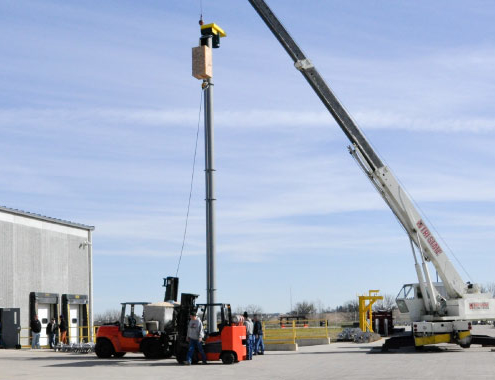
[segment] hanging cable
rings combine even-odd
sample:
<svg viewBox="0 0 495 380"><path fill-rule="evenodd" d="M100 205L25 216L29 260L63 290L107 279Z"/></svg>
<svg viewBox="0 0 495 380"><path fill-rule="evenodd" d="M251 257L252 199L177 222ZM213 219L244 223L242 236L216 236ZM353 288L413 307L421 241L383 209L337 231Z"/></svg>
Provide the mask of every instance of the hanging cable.
<svg viewBox="0 0 495 380"><path fill-rule="evenodd" d="M198 143L200 126L202 106L203 100L203 88L201 91L199 110L195 145L193 162L190 186L190 190L189 194L187 210L182 244L175 278L176 276L177 278L179 270L184 249L187 232L191 201L193 188L193 184L195 171L195 164L196 160Z"/></svg>

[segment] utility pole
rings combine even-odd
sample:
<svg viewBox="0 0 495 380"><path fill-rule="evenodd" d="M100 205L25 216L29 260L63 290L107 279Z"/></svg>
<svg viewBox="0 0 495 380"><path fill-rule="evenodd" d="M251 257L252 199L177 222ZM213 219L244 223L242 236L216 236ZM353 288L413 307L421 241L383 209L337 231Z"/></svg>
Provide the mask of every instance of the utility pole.
<svg viewBox="0 0 495 380"><path fill-rule="evenodd" d="M216 254L215 233L215 220L214 171L214 140L213 117L213 82L212 49L220 47L220 38L226 36L225 32L216 24L211 24L203 25L200 19L201 31L200 43L198 47L193 48L193 76L198 79L203 79L202 87L204 94L205 149L205 191L206 195L205 199L206 203L206 258L207 298L207 324L209 333L217 331L216 310L214 305L216 302L216 287L215 258Z"/></svg>

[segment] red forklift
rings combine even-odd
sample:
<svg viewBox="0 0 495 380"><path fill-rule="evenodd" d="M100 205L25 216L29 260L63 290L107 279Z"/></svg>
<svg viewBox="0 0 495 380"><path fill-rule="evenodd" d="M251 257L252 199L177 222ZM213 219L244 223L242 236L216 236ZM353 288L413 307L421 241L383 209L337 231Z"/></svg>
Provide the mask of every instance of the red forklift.
<svg viewBox="0 0 495 380"><path fill-rule="evenodd" d="M201 314L201 319L203 323L206 318L208 307L212 306L220 308L220 312L221 322L217 325L218 331L210 333L207 330L205 334L204 347L205 353L208 361L216 361L220 360L225 364L230 364L241 361L246 359L246 329L244 325L233 320L230 304L223 304L217 303L215 304L198 304L198 309Z"/></svg>
<svg viewBox="0 0 495 380"><path fill-rule="evenodd" d="M95 349L96 355L100 358L108 358L113 357L118 358L122 357L128 352L139 352L143 338L147 335L142 324L136 323L140 317L135 314L135 307L139 305L142 306L150 304L150 302L126 302L121 304L122 308L121 315L119 321L109 323L99 327L97 332Z"/></svg>

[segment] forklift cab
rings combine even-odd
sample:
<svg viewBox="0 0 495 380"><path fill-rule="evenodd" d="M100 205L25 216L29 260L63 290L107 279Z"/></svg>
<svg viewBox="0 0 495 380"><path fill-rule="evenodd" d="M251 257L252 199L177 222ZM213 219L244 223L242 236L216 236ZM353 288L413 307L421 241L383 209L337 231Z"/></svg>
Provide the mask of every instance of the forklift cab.
<svg viewBox="0 0 495 380"><path fill-rule="evenodd" d="M218 331L214 332L208 331L208 325L206 330L204 342L204 349L208 361L213 361L220 360L225 364L230 364L244 360L246 357L246 330L244 325L238 325L233 322L231 308L230 304L214 303L216 304L197 304L198 312L201 313L201 320L203 324L207 315L207 310L208 306L215 306L216 310L220 309L220 323L217 322Z"/></svg>
<svg viewBox="0 0 495 380"><path fill-rule="evenodd" d="M143 311L140 315L136 314L136 306L141 307L142 310L146 304L147 305L151 302L126 302L121 304L122 308L119 324L119 329L122 333L122 336L128 338L137 338L142 337L146 335L146 331L143 327Z"/></svg>
<svg viewBox="0 0 495 380"><path fill-rule="evenodd" d="M208 306L214 306L220 308L220 319L221 317L220 323L217 323L218 332L211 332L207 325L206 331L206 335L211 336L215 336L220 335L224 327L232 325L232 315L231 308L230 304L214 303L216 304L197 304L198 310L201 314L201 321L204 325L207 314Z"/></svg>

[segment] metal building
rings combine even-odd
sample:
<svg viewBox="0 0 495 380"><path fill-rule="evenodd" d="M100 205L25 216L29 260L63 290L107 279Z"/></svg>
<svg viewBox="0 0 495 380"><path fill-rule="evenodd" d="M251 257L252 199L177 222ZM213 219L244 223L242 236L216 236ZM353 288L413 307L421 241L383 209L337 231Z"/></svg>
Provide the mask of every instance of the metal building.
<svg viewBox="0 0 495 380"><path fill-rule="evenodd" d="M21 329L21 345L29 345L29 324L33 315L37 314L42 324L41 345L47 345L45 329L51 318L63 315L68 325L68 335L71 343L89 339L93 324L92 311L92 233L94 227L39 215L0 206L0 309L20 309L19 317ZM3 329L9 328L2 325Z"/></svg>

